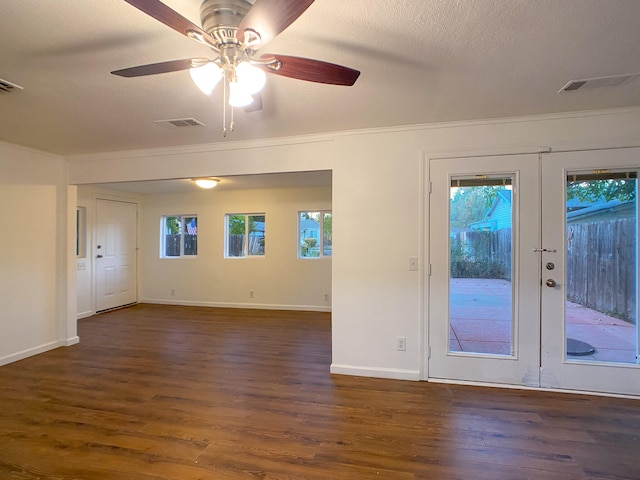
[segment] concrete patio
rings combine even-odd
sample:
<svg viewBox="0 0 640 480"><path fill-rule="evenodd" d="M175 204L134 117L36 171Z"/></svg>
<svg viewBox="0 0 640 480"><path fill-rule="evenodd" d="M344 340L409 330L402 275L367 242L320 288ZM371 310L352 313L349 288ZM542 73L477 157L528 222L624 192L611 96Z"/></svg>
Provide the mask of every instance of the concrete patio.
<svg viewBox="0 0 640 480"><path fill-rule="evenodd" d="M493 279L451 279L450 332L450 350L480 353L510 355L511 321L511 283L505 280ZM635 325L571 302L567 302L567 337L584 342L596 349L592 355L569 355L568 359L580 361L595 361L637 364L636 351L637 331Z"/></svg>

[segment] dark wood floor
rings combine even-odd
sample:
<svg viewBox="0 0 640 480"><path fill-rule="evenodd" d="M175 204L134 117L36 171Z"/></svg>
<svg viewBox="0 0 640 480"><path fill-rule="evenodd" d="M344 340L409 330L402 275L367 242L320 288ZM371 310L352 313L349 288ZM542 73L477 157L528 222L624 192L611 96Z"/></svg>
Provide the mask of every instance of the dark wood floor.
<svg viewBox="0 0 640 480"><path fill-rule="evenodd" d="M640 402L633 400L350 377L330 375L330 318L328 314L140 305L81 320L78 327L82 343L0 367L0 480L53 479L193 480L198 479L296 480L337 479L509 479L640 479Z"/></svg>

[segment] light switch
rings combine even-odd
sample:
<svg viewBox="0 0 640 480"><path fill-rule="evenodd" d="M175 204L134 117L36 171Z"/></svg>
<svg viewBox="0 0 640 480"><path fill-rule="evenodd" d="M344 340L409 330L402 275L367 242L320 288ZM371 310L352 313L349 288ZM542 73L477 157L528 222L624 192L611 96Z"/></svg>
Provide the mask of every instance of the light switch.
<svg viewBox="0 0 640 480"><path fill-rule="evenodd" d="M409 271L417 271L418 269L418 257L409 257Z"/></svg>

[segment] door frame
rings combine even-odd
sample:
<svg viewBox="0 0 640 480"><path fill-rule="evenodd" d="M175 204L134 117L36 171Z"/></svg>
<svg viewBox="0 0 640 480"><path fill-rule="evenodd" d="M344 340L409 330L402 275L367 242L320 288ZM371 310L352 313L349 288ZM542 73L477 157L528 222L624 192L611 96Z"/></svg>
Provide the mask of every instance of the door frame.
<svg viewBox="0 0 640 480"><path fill-rule="evenodd" d="M542 253L561 265L556 275L559 284L557 290L542 286L541 303L541 329L542 333L541 356L541 363L544 368L541 380L541 388L548 389L559 385L561 389L584 390L595 393L640 396L640 365L610 362L582 361L566 357L566 289L566 215L560 217L554 208L559 196L566 202L566 183L567 174L574 171L606 170L640 171L640 148L621 148L617 149L595 149L587 151L554 152L542 157L542 166L547 162L548 166L541 177L542 187L542 208L551 212L542 219L542 242L558 252ZM640 285L636 283L636 321L638 321L638 311L640 299L639 291ZM548 326L553 323L551 318L560 312L560 327ZM636 273L638 268L638 229L640 225L636 224ZM545 227L545 221L556 227L561 223L561 228L551 229ZM619 385L626 386L626 393L620 390ZM636 222L638 219L638 211L636 206ZM548 201L551 205L546 209Z"/></svg>
<svg viewBox="0 0 640 480"><path fill-rule="evenodd" d="M537 154L541 156L548 153L562 153L639 148L640 143L625 145L592 145L583 148L577 145L554 149L550 147L535 147L518 149L474 150L468 151L433 153L421 152L422 160L420 166L421 179L420 216L420 254L424 261L421 265L420 288L420 363L419 374L420 380L438 383L465 384L509 388L562 392L567 393L588 394L623 397L636 399L640 397L633 395L572 389L568 389L550 385L538 387L474 381L446 380L429 377L429 366L430 324L428 299L431 292L430 261L430 214L431 202L429 193L431 188L430 161L435 160L452 160L472 157L476 157L527 154Z"/></svg>
<svg viewBox="0 0 640 480"><path fill-rule="evenodd" d="M82 258L75 257L74 265L77 270L79 264L84 264L81 268L90 270L87 280L89 284L89 291L86 297L90 311L79 312L76 316L76 321L96 314L96 261L95 254L97 242L97 200L106 200L136 204L138 215L136 226L136 234L138 241L136 253L136 302L140 302L143 283L140 268L141 256L143 252L142 235L141 230L143 213L142 200L139 195L122 192L122 194L106 191L91 185L76 185L77 191L74 208L81 206L86 208L86 222L85 226L86 238L86 256ZM77 279L72 288L73 299L70 290L69 300L78 305L77 295ZM75 244L75 235L68 242ZM75 234L75 217L73 223L73 229Z"/></svg>
<svg viewBox="0 0 640 480"><path fill-rule="evenodd" d="M540 272L538 258L524 255L525 250L535 248L539 242L539 223L519 222L521 205L535 204L534 211L538 211L540 195L537 185L519 191L521 183L526 184L539 176L539 153L534 153L504 155L458 156L451 158L429 158L429 190L434 192L429 196L429 202L436 193L440 195L438 200L442 200L445 187L448 193L451 176L471 177L475 174L502 175L513 175L515 195L513 218L514 223L513 250L513 314L516 321L512 333L512 355L508 356L459 352L445 353L443 339L445 328L441 322L433 323L429 317L433 312L433 305L428 305L426 311L428 336L426 343L429 357L431 353L439 359L438 364L440 372L436 375L430 365L424 370L430 381L448 381L455 377L454 381L512 385L519 387L524 385L535 386L539 385L539 314L535 323L531 321L533 312L522 303L517 293L520 288L539 288L536 282L532 284L532 271ZM428 262L426 274L429 280L429 289L425 294L427 301L434 295L438 298L447 294L445 311L449 312L449 286L438 285L440 296L431 282L433 273L443 272L443 256L431 259L427 253ZM436 180L432 171L435 162L444 162L440 169L440 175ZM512 165L502 162L503 158L512 157ZM430 237L428 248L437 247ZM447 174L446 188L442 176L443 172ZM433 224L434 218L429 218L429 224ZM456 375L455 370L466 373ZM438 338L432 338L437 330ZM449 316L447 312L447 332ZM441 225L442 217L437 225ZM438 318L442 317L442 310Z"/></svg>
<svg viewBox="0 0 640 480"><path fill-rule="evenodd" d="M102 196L96 196L94 203L94 213L93 238L94 240L90 254L88 250L86 255L91 255L93 268L92 269L92 303L95 314L98 310L98 296L99 292L98 285L98 268L96 256L97 248L99 226L98 211L98 206L99 202L109 202L132 205L134 206L136 215L134 228L135 236L135 241L133 263L135 266L135 274L132 283L135 289L133 303L139 303L139 279L140 275L139 270L139 258L140 230L139 212L140 206L138 202L127 199L105 198ZM119 308L128 304L119 305L112 308ZM106 311L112 309L108 308L100 311Z"/></svg>
<svg viewBox="0 0 640 480"><path fill-rule="evenodd" d="M489 385L506 388L524 388L502 384L493 384L474 382L467 382L452 380L442 380L429 377L429 364L430 354L429 350L430 338L429 298L431 286L430 263L430 232L431 184L430 161L435 160L454 160L472 157L503 156L526 154L537 154L551 151L551 147L538 147L517 149L512 148L483 150L484 149L436 152L430 152L421 151L420 174L420 239L420 258L424 259L420 265L420 331L420 353L419 380L440 383Z"/></svg>

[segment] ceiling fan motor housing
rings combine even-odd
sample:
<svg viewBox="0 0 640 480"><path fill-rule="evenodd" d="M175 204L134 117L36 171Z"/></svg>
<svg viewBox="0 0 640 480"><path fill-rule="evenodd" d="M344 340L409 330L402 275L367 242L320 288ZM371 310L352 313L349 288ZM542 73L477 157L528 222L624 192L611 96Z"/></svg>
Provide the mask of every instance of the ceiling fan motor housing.
<svg viewBox="0 0 640 480"><path fill-rule="evenodd" d="M241 21L252 6L253 1L245 0L204 0L200 8L200 13L202 28L213 37L215 38L219 47L226 44L238 44L240 43L236 37L237 28Z"/></svg>

